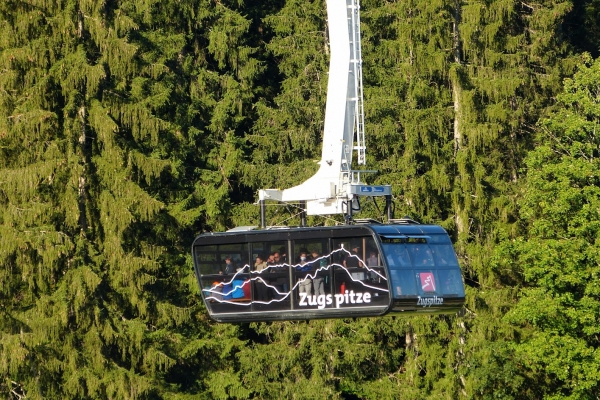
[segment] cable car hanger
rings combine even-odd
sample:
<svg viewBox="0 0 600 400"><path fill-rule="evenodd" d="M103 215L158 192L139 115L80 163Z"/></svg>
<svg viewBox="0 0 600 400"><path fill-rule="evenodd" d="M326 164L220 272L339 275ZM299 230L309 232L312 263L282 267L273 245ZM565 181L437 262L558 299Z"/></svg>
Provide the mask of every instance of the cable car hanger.
<svg viewBox="0 0 600 400"><path fill-rule="evenodd" d="M266 218L265 201L272 200L285 203L300 202L303 212L301 225L305 225L306 215L323 215L344 214L347 222L351 221L354 212L360 211L359 197L369 196L374 197L383 196L386 200L386 210L388 220L392 219L392 194L390 185L367 185L363 180L363 174L378 172L374 170L352 170L353 154L356 153L356 164L366 165L366 147L364 127L364 113L360 19L360 6L358 0L327 0L327 9L330 55L329 73L324 125L322 153L318 171L311 177L300 185L283 190L275 189L261 189L258 194L261 211L261 228L266 228Z"/></svg>

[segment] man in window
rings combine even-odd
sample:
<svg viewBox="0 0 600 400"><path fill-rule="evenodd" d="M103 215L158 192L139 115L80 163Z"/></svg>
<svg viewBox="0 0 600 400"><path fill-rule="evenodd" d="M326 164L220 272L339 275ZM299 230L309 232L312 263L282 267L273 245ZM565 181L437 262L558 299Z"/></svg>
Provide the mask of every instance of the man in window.
<svg viewBox="0 0 600 400"><path fill-rule="evenodd" d="M300 261L298 266L296 266L297 276L296 274L299 284L299 293L306 293L310 295L312 291L312 281L309 275L311 269L311 265L308 260L308 256L307 251L303 250L300 254Z"/></svg>
<svg viewBox="0 0 600 400"><path fill-rule="evenodd" d="M343 262L344 267L348 269L350 268L354 268L363 267L364 265L361 260L360 262L359 255L360 248L358 245L354 245L351 250L351 254L347 255L346 256Z"/></svg>
<svg viewBox="0 0 600 400"><path fill-rule="evenodd" d="M228 275L229 274L233 274L236 272L236 268L231 256L226 256L225 259L225 266L224 273Z"/></svg>
<svg viewBox="0 0 600 400"><path fill-rule="evenodd" d="M316 249L313 249L312 254L312 270L317 271L322 267L326 268L327 264L327 258L320 258L320 255ZM314 296L325 295L323 278L316 271L313 281Z"/></svg>

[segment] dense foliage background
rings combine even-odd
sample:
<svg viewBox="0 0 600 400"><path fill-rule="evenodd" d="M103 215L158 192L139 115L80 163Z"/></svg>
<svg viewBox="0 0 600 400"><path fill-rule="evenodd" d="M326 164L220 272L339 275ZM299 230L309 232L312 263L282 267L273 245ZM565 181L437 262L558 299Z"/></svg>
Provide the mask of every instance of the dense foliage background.
<svg viewBox="0 0 600 400"><path fill-rule="evenodd" d="M267 187L291 187L313 174L319 157L328 71L327 23L324 0L266 0L258 2L198 0L3 0L0 4L0 391L6 399L67 398L129 399L244 398L406 398L597 399L600 394L600 138L600 41L600 0L539 0L535 3L510 0L364 0L362 4L363 56L369 168L381 171L372 182L393 184L396 213L443 225L454 238L467 281L468 304L461 315L229 325L209 322L193 277L189 247L196 233L258 222L255 191ZM269 223L297 223L293 208L271 208ZM332 219L314 218L312 224L332 224ZM377 217L378 210L365 207L365 216Z"/></svg>

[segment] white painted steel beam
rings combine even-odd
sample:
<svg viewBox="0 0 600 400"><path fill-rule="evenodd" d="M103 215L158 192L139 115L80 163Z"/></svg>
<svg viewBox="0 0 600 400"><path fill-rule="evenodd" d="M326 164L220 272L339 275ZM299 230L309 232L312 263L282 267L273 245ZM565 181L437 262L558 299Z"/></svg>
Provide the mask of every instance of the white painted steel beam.
<svg viewBox="0 0 600 400"><path fill-rule="evenodd" d="M362 78L362 60L360 36L360 17L358 0L327 0L328 29L330 44L330 61L324 127L322 154L317 173L300 185L285 190L267 189L259 190L259 200L274 200L284 202L307 201L307 215L317 215L347 213L344 204L356 195L367 195L353 186L365 186L360 180L360 175L352 170L353 151L357 151L357 163L365 165L365 155L366 149L364 131L364 116ZM373 191L368 195L385 195ZM392 192L385 189L386 195Z"/></svg>

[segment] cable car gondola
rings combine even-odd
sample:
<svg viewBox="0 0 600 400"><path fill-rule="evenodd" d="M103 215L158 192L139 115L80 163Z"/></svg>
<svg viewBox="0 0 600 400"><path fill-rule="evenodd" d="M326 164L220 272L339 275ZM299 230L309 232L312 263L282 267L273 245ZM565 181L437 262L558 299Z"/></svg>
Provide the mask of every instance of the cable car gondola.
<svg viewBox="0 0 600 400"><path fill-rule="evenodd" d="M195 239L193 246L194 267L204 302L211 317L221 322L239 322L376 316L401 313L452 313L461 308L465 298L464 287L460 270L450 239L443 228L404 220L400 223L350 225L331 227L303 227L257 230L241 227L229 232L202 234ZM354 212L360 210L360 197L385 197L388 222L392 222L392 190L390 185L368 185L363 182L363 175L377 171L352 169L353 152L357 152L357 164L366 165L359 0L327 0L327 24L329 29L330 65L320 167L314 175L300 185L286 189L261 189L258 194L261 211L261 228L266 226L265 202L300 203L301 224L305 225L307 215L324 215L343 214L346 221L352 224Z"/></svg>
<svg viewBox="0 0 600 400"><path fill-rule="evenodd" d="M194 240L193 249L195 273L202 292L202 298L211 317L218 322L239 322L360 317L406 314L439 313L454 313L462 307L465 299L464 287L460 268L449 237L445 230L437 225L401 224L379 224L285 228L258 230L239 228L231 232L202 234Z"/></svg>

